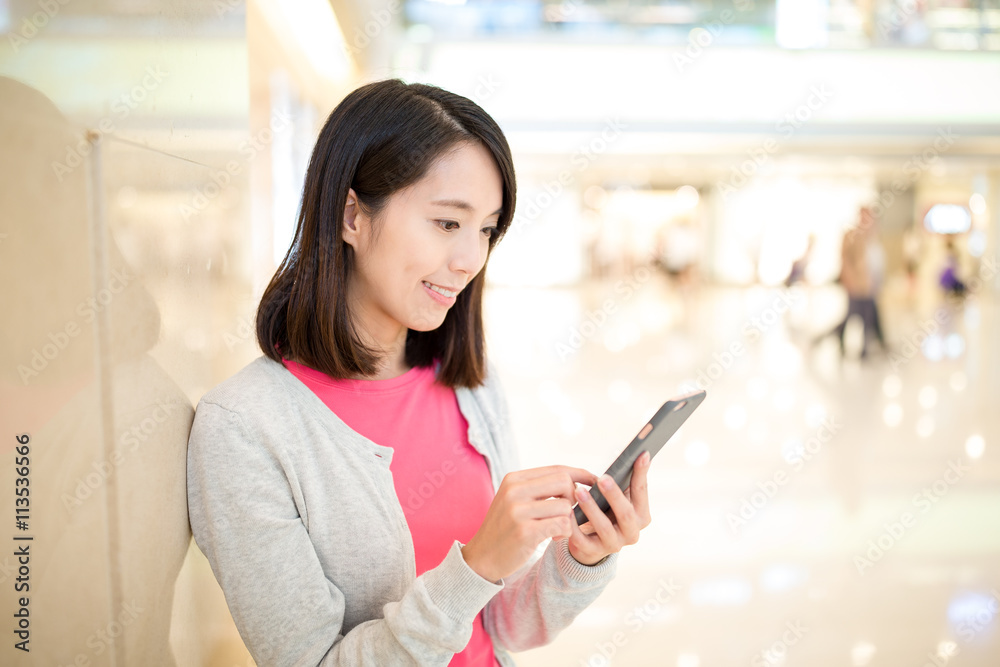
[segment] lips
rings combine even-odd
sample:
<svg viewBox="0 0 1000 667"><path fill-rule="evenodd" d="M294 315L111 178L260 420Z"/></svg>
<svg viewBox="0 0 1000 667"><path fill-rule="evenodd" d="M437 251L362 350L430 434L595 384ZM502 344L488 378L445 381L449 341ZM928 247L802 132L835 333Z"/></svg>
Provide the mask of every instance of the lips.
<svg viewBox="0 0 1000 667"><path fill-rule="evenodd" d="M431 283L427 281L422 281L424 285L436 292L446 297L455 297L461 290L461 288L450 288Z"/></svg>

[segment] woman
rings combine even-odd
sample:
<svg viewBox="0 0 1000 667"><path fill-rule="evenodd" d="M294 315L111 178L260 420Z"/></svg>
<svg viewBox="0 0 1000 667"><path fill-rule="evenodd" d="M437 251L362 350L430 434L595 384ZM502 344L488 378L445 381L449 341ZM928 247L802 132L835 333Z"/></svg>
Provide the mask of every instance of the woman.
<svg viewBox="0 0 1000 667"><path fill-rule="evenodd" d="M472 101L432 86L390 80L368 84L350 93L331 114L319 136L308 169L295 239L260 301L256 333L264 354L200 400L188 445L189 514L196 542L210 561L241 634L255 660L261 665L514 665L508 653L548 644L614 577L618 551L649 524L645 463L637 463L630 491L610 488L611 515L601 513L585 491L583 506L590 520L582 529L571 519L577 483L593 485L598 479L586 470L558 465L519 471L502 389L484 353L481 305L486 259L512 221L516 182L509 148L498 125ZM551 541L537 559L535 550L549 537Z"/></svg>

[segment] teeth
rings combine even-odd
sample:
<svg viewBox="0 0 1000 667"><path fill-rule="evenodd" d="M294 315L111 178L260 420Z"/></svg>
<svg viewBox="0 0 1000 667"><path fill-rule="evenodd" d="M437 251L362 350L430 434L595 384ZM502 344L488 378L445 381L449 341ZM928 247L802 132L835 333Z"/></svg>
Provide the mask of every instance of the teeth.
<svg viewBox="0 0 1000 667"><path fill-rule="evenodd" d="M452 297L456 296L457 292L451 292L430 283L423 281L423 284L427 286L431 289L447 297Z"/></svg>

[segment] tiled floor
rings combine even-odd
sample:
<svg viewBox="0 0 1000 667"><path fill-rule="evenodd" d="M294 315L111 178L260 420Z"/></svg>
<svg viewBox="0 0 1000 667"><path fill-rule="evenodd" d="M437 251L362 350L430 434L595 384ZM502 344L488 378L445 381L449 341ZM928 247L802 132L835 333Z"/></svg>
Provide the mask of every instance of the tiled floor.
<svg viewBox="0 0 1000 667"><path fill-rule="evenodd" d="M490 350L503 375L525 467L562 463L601 472L664 400L700 378L709 398L654 461L649 480L653 521L639 541L622 552L616 581L552 645L517 655L521 667L600 665L707 667L737 665L845 666L1000 665L1000 404L1000 324L996 299L982 292L959 304L947 304L930 288L909 296L903 283L890 282L883 301L883 321L891 352L843 361L833 339L811 346L812 337L834 325L845 307L839 289L696 288L682 293L658 274L641 271L579 289L532 290L491 288L486 305ZM858 332L852 325L847 334L848 358L857 353Z"/></svg>

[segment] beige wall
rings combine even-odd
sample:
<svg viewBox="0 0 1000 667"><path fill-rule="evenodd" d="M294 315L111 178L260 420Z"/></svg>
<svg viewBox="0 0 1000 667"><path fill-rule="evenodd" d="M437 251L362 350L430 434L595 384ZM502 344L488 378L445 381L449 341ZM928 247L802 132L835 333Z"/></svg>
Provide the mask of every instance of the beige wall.
<svg viewBox="0 0 1000 667"><path fill-rule="evenodd" d="M35 3L11 3L12 38L0 45L0 269L4 323L2 372L3 473L0 477L0 506L8 524L0 561L0 604L7 619L28 599L30 653L2 642L0 660L3 665L151 665L246 664L247 652L234 636L223 596L208 565L191 540L186 501L185 452L195 402L205 390L243 364L250 351L242 322L251 304L253 251L249 243L250 173L258 155L246 148L250 120L245 12L240 3L220 14L213 3L146 2L138 9L118 3L51 4L59 9L43 20ZM14 447L17 434L28 441L29 510L26 531L15 527ZM27 545L30 553L28 590L17 593L15 548Z"/></svg>

